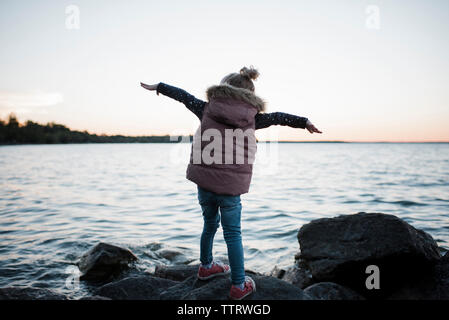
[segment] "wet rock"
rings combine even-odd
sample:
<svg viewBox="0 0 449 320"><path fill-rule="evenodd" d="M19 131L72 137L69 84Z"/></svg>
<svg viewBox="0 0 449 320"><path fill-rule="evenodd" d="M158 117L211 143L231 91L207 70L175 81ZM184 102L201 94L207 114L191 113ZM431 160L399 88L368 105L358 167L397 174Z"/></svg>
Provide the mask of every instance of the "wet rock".
<svg viewBox="0 0 449 320"><path fill-rule="evenodd" d="M95 280L102 281L120 273L123 269L127 268L130 262L137 260L137 257L128 249L105 243L99 243L83 255L79 260L77 264L81 272L81 276L80 279L85 280Z"/></svg>
<svg viewBox="0 0 449 320"><path fill-rule="evenodd" d="M281 268L278 268L276 265L268 275L274 277L278 279L282 279L285 274L286 270Z"/></svg>
<svg viewBox="0 0 449 320"><path fill-rule="evenodd" d="M383 294L398 287L401 281L406 281L411 276L421 274L433 266L439 260L440 256L436 242L429 234L413 227L404 221L393 215L378 213L369 213L361 212L353 215L344 215L334 218L327 218L315 220L301 227L298 233L298 239L301 251L300 257L310 271L315 281L332 281L351 287L362 293L359 289L365 289L366 271L367 266L374 265L379 267L384 290L370 291Z"/></svg>
<svg viewBox="0 0 449 320"><path fill-rule="evenodd" d="M268 275L278 279L282 279L282 280L294 285L301 289L303 289L313 284L314 282L312 278L311 272L307 269L298 267L298 264L286 269L281 269L276 266Z"/></svg>
<svg viewBox="0 0 449 320"><path fill-rule="evenodd" d="M193 261L193 259L188 258L184 253L171 249L163 249L156 252L158 256L163 258L169 261L174 264L187 264Z"/></svg>
<svg viewBox="0 0 449 320"><path fill-rule="evenodd" d="M4 287L0 289L0 300L68 300L66 296L62 294L57 293L51 290L43 288L25 287Z"/></svg>
<svg viewBox="0 0 449 320"><path fill-rule="evenodd" d="M106 297L115 300L160 300L160 293L166 289L179 283L174 281L160 278L149 275L144 276L138 276L128 277L121 280L106 284L96 290L95 295Z"/></svg>
<svg viewBox="0 0 449 320"><path fill-rule="evenodd" d="M332 282L321 282L312 285L308 287L304 290L304 294L305 294L312 300L365 300L365 298L356 292L351 289Z"/></svg>
<svg viewBox="0 0 449 320"><path fill-rule="evenodd" d="M151 251L155 251L160 250L163 246L163 244L158 242L150 242L152 243L148 243L145 247Z"/></svg>
<svg viewBox="0 0 449 320"><path fill-rule="evenodd" d="M287 269L282 279L283 280L300 288L301 289L303 289L313 284L314 282L312 275L310 271L304 268L301 268L297 266L294 266L288 269Z"/></svg>
<svg viewBox="0 0 449 320"><path fill-rule="evenodd" d="M192 276L197 274L199 266L199 264L194 265L178 265L170 266L162 265L156 266L154 274L157 277L174 280L175 281L183 281L188 278Z"/></svg>

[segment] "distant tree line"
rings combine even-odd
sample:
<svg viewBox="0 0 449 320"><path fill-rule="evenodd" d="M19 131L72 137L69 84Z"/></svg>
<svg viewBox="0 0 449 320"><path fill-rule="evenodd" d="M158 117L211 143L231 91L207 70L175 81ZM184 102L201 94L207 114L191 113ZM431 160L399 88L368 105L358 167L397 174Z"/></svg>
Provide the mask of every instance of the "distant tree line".
<svg viewBox="0 0 449 320"><path fill-rule="evenodd" d="M160 136L142 136L104 135L91 134L86 131L73 131L63 125L52 122L45 125L40 124L32 121L28 121L24 124L20 124L14 114L10 114L7 121L0 120L0 144L57 144L80 143L168 143L179 142L187 138L191 141L193 136L178 137L178 141L170 141L170 135Z"/></svg>

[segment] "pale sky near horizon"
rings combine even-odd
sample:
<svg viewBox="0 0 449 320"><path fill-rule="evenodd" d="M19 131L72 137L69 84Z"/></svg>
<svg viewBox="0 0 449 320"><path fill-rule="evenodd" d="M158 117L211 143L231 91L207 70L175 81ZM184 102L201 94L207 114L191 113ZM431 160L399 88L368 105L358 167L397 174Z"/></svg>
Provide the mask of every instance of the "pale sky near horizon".
<svg viewBox="0 0 449 320"><path fill-rule="evenodd" d="M0 118L4 119L13 111L20 121L32 120L42 123L53 121L77 130L87 130L92 133L136 135L167 134L193 134L199 123L196 117L178 102L142 89L138 82L152 83L163 82L180 87L204 101L206 87L218 83L226 74L237 71L243 66L255 65L261 74L256 83L256 93L267 101L267 112L281 111L308 117L324 134L310 134L306 130L276 127L258 131L258 138L272 140L417 141L449 141L449 1L388 0L310 1L111 1L1 0L0 5ZM79 7L79 29L68 29L66 23L72 12L65 13L68 5Z"/></svg>

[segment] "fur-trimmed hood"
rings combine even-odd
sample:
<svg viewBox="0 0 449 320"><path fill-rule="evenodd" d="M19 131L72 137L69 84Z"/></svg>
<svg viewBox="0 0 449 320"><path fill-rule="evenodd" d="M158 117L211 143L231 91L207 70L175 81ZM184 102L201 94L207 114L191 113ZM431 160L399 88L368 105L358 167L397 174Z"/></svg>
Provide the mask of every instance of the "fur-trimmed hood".
<svg viewBox="0 0 449 320"><path fill-rule="evenodd" d="M220 85L215 85L208 88L206 92L207 97L208 101L215 98L229 98L239 100L247 103L253 106L260 112L265 112L265 102L251 91L250 90L236 87L226 84L222 84Z"/></svg>

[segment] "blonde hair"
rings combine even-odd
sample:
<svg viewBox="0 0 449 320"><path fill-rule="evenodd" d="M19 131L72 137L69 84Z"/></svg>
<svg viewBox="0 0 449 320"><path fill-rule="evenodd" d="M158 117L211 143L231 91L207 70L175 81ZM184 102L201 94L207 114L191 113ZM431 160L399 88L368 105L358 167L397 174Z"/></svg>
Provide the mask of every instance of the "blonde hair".
<svg viewBox="0 0 449 320"><path fill-rule="evenodd" d="M232 86L249 90L253 92L255 91L255 87L252 80L256 80L259 76L259 72L252 66L249 68L243 67L239 73L231 73L226 76L221 80L221 84L227 84Z"/></svg>

